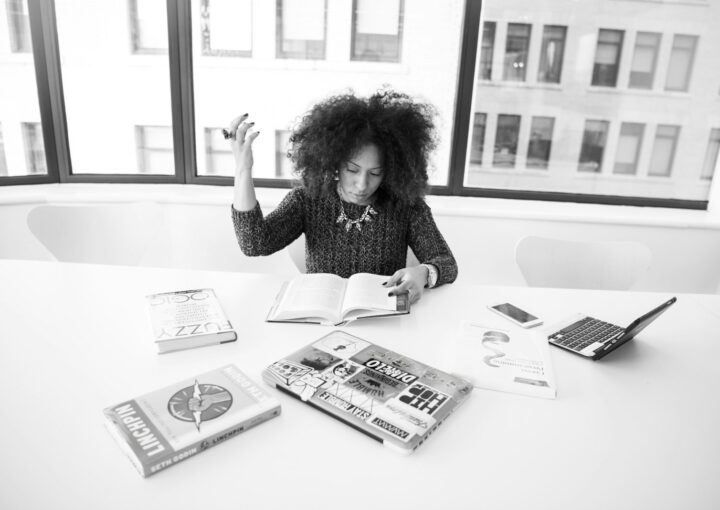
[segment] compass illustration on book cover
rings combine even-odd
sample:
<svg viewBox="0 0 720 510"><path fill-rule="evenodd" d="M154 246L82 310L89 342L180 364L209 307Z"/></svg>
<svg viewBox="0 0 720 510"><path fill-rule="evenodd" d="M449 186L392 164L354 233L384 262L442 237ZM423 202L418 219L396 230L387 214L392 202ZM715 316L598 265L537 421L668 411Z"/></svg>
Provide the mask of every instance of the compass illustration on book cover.
<svg viewBox="0 0 720 510"><path fill-rule="evenodd" d="M232 405L233 399L231 393L226 389L216 384L201 384L196 379L194 385L182 389L175 393L168 401L168 412L176 419L187 422L194 422L199 432L201 423L215 419L223 415Z"/></svg>

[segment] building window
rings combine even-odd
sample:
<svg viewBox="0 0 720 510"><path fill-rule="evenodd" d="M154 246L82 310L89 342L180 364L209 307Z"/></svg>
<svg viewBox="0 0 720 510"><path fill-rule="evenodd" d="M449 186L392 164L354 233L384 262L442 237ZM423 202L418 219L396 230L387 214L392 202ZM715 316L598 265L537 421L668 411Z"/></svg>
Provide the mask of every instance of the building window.
<svg viewBox="0 0 720 510"><path fill-rule="evenodd" d="M708 180L712 180L715 169L718 163L718 155L720 151L720 128L715 128L711 130L701 175L701 179Z"/></svg>
<svg viewBox="0 0 720 510"><path fill-rule="evenodd" d="M546 25L544 29L540 57L540 61L538 73L538 82L560 83L563 61L567 27L563 26Z"/></svg>
<svg viewBox="0 0 720 510"><path fill-rule="evenodd" d="M586 120L585 124L580 155L578 171L584 172L601 173L602 169L603 156L607 142L607 138L609 127L609 122L600 120Z"/></svg>
<svg viewBox="0 0 720 510"><path fill-rule="evenodd" d="M174 174L174 156L173 147L172 128L168 126L135 126L135 135L137 151L137 158L138 172L146 174Z"/></svg>
<svg viewBox="0 0 720 510"><path fill-rule="evenodd" d="M680 130L680 126L670 125L658 125L652 153L651 162L648 171L648 175L655 176L669 177L672 172L672 168Z"/></svg>
<svg viewBox="0 0 720 510"><path fill-rule="evenodd" d="M554 124L554 118L550 117L533 117L531 126L530 139L528 147L526 166L532 168L547 169L549 164Z"/></svg>
<svg viewBox="0 0 720 510"><path fill-rule="evenodd" d="M634 175L637 173L637 165L641 149L645 124L637 123L622 122L620 134L616 151L613 174Z"/></svg>
<svg viewBox="0 0 720 510"><path fill-rule="evenodd" d="M325 59L326 45L326 28L327 6L326 0L277 0L276 9L277 31L277 49L276 54L277 58L314 59L319 60Z"/></svg>
<svg viewBox="0 0 720 510"><path fill-rule="evenodd" d="M165 0L128 0L129 4L131 47L133 53L144 54L162 54L167 53L168 43L166 4Z"/></svg>
<svg viewBox="0 0 720 510"><path fill-rule="evenodd" d="M2 128L2 124L0 122L0 176L8 176L8 170L5 156L4 143Z"/></svg>
<svg viewBox="0 0 720 510"><path fill-rule="evenodd" d="M494 47L496 27L496 22L485 21L483 27L482 42L478 75L480 79L488 80L492 80L492 70L494 51Z"/></svg>
<svg viewBox="0 0 720 510"><path fill-rule="evenodd" d="M527 61L530 41L531 25L527 24L509 23L506 44L503 80L512 81L525 81L526 75Z"/></svg>
<svg viewBox="0 0 720 510"><path fill-rule="evenodd" d="M353 60L388 62L400 62L401 57L404 10L404 0L353 0L353 34L351 54Z"/></svg>
<svg viewBox="0 0 720 510"><path fill-rule="evenodd" d="M592 78L592 85L599 86L615 87L617 83L617 79L624 35L624 31L618 30L599 29L599 33Z"/></svg>
<svg viewBox="0 0 720 510"><path fill-rule="evenodd" d="M293 177L293 168L292 163L288 156L288 151L290 147L290 131L284 130L275 130L275 163L276 177L289 179Z"/></svg>
<svg viewBox="0 0 720 510"><path fill-rule="evenodd" d="M470 163L476 165L482 165L482 160L484 147L486 124L486 119L487 115L484 113L475 113L473 127L472 131L470 159Z"/></svg>
<svg viewBox="0 0 720 510"><path fill-rule="evenodd" d="M493 159L493 165L499 167L515 167L521 116L517 115L513 115L499 114L498 118Z"/></svg>
<svg viewBox="0 0 720 510"><path fill-rule="evenodd" d="M665 90L688 92L698 39L696 36L675 34L666 79Z"/></svg>
<svg viewBox="0 0 720 510"><path fill-rule="evenodd" d="M26 171L28 175L37 174L47 174L47 170L42 129L40 123L22 123L21 126L25 150Z"/></svg>
<svg viewBox="0 0 720 510"><path fill-rule="evenodd" d="M27 0L7 0L6 4L10 41L10 48L13 53L32 53L32 45L29 18Z"/></svg>
<svg viewBox="0 0 720 510"><path fill-rule="evenodd" d="M207 56L252 57L252 0L200 0L200 26L202 42L202 54Z"/></svg>
<svg viewBox="0 0 720 510"><path fill-rule="evenodd" d="M661 34L648 32L638 32L636 38L634 53L630 71L629 88L648 89L652 89L654 78L658 54L661 40Z"/></svg>
<svg viewBox="0 0 720 510"><path fill-rule="evenodd" d="M205 128L204 133L205 139L206 175L233 175L234 165L234 160L230 143L224 137L222 133L222 128Z"/></svg>

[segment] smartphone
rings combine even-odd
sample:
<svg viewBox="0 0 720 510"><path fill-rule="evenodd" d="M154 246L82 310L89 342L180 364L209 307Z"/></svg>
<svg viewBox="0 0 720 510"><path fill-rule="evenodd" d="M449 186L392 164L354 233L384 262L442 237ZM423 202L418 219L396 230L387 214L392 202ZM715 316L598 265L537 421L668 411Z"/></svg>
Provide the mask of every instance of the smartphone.
<svg viewBox="0 0 720 510"><path fill-rule="evenodd" d="M504 302L489 304L488 308L493 311L514 323L524 328L530 328L543 324L542 320L526 311L510 303Z"/></svg>

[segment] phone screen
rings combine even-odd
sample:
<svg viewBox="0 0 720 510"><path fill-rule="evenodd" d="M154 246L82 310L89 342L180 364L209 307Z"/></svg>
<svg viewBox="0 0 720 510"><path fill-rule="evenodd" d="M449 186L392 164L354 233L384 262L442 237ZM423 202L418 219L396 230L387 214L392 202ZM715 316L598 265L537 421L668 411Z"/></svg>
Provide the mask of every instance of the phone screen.
<svg viewBox="0 0 720 510"><path fill-rule="evenodd" d="M538 319L538 318L513 305L509 303L504 303L493 306L494 309L510 317L518 322L523 323L534 321Z"/></svg>

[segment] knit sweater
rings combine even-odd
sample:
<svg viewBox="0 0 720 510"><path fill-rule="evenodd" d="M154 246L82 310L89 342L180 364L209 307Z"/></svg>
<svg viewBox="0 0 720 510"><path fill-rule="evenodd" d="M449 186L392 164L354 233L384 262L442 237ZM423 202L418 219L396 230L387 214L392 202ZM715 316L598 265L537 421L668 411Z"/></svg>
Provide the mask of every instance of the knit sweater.
<svg viewBox="0 0 720 510"><path fill-rule="evenodd" d="M269 255L284 248L304 233L306 244L306 267L308 273L332 273L346 278L356 273L364 272L389 276L406 265L407 250L409 246L420 262L434 265L439 270L436 285L453 282L457 276L457 265L451 251L435 223L429 206L420 198L412 204L393 202L374 207L379 214L372 216L372 222L363 222L361 231L353 227L346 231L345 224L336 222L342 206L350 219L359 219L367 207L346 202L334 193L312 198L304 187L296 187L287 194L276 209L264 217L259 204L249 211L238 211L231 207L235 232L242 252L249 256Z"/></svg>

